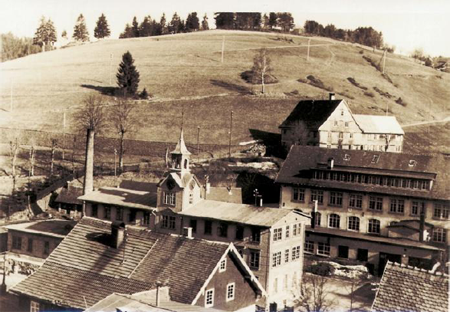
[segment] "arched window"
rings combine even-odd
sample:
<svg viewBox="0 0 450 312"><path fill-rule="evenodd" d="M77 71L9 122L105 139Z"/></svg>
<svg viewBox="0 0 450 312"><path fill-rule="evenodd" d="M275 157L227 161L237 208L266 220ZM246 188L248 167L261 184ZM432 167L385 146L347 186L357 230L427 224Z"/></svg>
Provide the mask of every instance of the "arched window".
<svg viewBox="0 0 450 312"><path fill-rule="evenodd" d="M368 233L380 234L380 221L376 219L370 219L368 225Z"/></svg>
<svg viewBox="0 0 450 312"><path fill-rule="evenodd" d="M329 227L332 228L339 228L340 226L340 216L336 214L331 214L329 217Z"/></svg>
<svg viewBox="0 0 450 312"><path fill-rule="evenodd" d="M188 161L186 158L184 161L184 169L187 169L188 167Z"/></svg>
<svg viewBox="0 0 450 312"><path fill-rule="evenodd" d="M445 229L441 228L435 228L433 231L432 240L436 242L446 242L446 234L447 234Z"/></svg>
<svg viewBox="0 0 450 312"><path fill-rule="evenodd" d="M358 217L354 216L350 216L348 220L348 230L350 230L359 231L360 227L360 219Z"/></svg>

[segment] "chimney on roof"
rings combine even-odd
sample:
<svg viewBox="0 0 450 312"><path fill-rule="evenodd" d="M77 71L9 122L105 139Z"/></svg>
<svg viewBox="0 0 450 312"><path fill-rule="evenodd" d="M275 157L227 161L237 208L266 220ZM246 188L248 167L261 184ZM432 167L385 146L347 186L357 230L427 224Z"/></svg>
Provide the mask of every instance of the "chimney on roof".
<svg viewBox="0 0 450 312"><path fill-rule="evenodd" d="M125 239L126 234L126 230L125 225L123 222L113 222L111 225L111 244L113 248L119 248Z"/></svg>
<svg viewBox="0 0 450 312"><path fill-rule="evenodd" d="M83 195L85 195L93 191L93 187L94 155L94 139L95 131L91 129L87 129L87 140L86 144L85 165L85 171L84 182Z"/></svg>
<svg viewBox="0 0 450 312"><path fill-rule="evenodd" d="M331 101L335 100L335 93L329 93L329 100Z"/></svg>
<svg viewBox="0 0 450 312"><path fill-rule="evenodd" d="M333 169L334 165L334 158L329 158L327 162L327 165L328 169Z"/></svg>
<svg viewBox="0 0 450 312"><path fill-rule="evenodd" d="M192 230L192 227L183 227L183 236L190 239L193 239L192 232L193 228Z"/></svg>
<svg viewBox="0 0 450 312"><path fill-rule="evenodd" d="M160 305L160 289L162 285L163 284L159 281L157 281L156 284L156 304L155 302L156 307L159 307Z"/></svg>

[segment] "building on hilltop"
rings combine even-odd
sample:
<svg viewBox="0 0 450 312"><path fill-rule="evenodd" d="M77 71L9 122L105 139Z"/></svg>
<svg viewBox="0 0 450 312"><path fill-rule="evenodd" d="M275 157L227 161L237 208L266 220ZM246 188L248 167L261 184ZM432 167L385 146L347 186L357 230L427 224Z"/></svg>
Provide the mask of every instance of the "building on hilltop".
<svg viewBox="0 0 450 312"><path fill-rule="evenodd" d="M394 116L386 116L364 115L353 114L345 100L336 100L332 92L329 100L314 100L300 101L291 113L279 127L281 130L281 142L283 147L288 151L292 145L315 146L326 148L330 148L397 152L402 152L403 148L403 140L404 132Z"/></svg>
<svg viewBox="0 0 450 312"><path fill-rule="evenodd" d="M143 226L162 233L180 234L185 233L194 237L212 241L232 242L267 292L267 302L292 305L293 301L299 294L298 290L302 279L304 234L306 223L309 223L309 216L297 211L247 205L241 204L241 198L236 199L233 194L241 194L231 187L225 191L210 187L208 182L204 187L191 171L189 166L190 154L185 145L182 131L175 150L171 154L170 168L158 184L156 192L141 192L119 188L105 188L91 192L79 198L84 201L86 216Z"/></svg>
<svg viewBox="0 0 450 312"><path fill-rule="evenodd" d="M388 262L382 278L371 310L375 312L392 311L412 311L435 312L447 312L449 307L449 276L440 272L435 271L440 268L436 267L429 271L408 266L400 265L396 263Z"/></svg>
<svg viewBox="0 0 450 312"><path fill-rule="evenodd" d="M161 287L168 287L170 301L206 308L212 308L225 311L255 311L255 301L266 293L264 289L243 260L232 243L227 244L196 239L190 237L158 233L150 230L96 219L84 216L79 222L47 259L41 268L32 275L12 288L10 292L20 296L21 310L39 311L44 310L66 309L78 311L88 309L98 302L115 293L124 294L132 294L149 291Z"/></svg>
<svg viewBox="0 0 450 312"><path fill-rule="evenodd" d="M357 260L370 265L381 275L385 264L389 260L429 268L441 257L443 251L449 246L450 186L450 158L443 156L410 155L399 153L387 153L371 151L328 149L293 145L276 179L281 188L280 201L280 208L298 209L309 214L316 209L314 227L307 228L305 252L321 256Z"/></svg>

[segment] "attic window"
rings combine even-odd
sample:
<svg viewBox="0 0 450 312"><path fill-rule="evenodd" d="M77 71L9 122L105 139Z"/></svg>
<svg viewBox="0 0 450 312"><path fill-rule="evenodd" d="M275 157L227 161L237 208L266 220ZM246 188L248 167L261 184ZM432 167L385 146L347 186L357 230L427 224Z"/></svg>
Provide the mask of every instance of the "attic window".
<svg viewBox="0 0 450 312"><path fill-rule="evenodd" d="M351 158L349 154L345 154L343 159L346 161L349 161L350 159Z"/></svg>
<svg viewBox="0 0 450 312"><path fill-rule="evenodd" d="M409 165L408 163L409 167L415 167L417 163L417 161L415 160L409 160Z"/></svg>
<svg viewBox="0 0 450 312"><path fill-rule="evenodd" d="M373 155L373 157L371 163L378 163L380 156L381 155Z"/></svg>

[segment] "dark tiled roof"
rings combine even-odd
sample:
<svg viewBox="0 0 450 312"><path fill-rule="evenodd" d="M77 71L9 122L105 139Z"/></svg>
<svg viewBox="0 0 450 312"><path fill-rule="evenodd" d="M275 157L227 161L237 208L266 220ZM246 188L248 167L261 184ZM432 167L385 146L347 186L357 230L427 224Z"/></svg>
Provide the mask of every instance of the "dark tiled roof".
<svg viewBox="0 0 450 312"><path fill-rule="evenodd" d="M210 192L205 195L205 199L212 200L231 203L242 204L242 189L240 188L232 188L230 189L226 187L210 187Z"/></svg>
<svg viewBox="0 0 450 312"><path fill-rule="evenodd" d="M76 224L78 222L71 220L45 220L43 221L39 221L7 225L6 227L8 230L12 230L24 232L31 233L35 234L54 235L62 238L70 232Z"/></svg>
<svg viewBox="0 0 450 312"><path fill-rule="evenodd" d="M293 146L276 179L276 183L306 185L312 187L332 188L355 191L417 197L421 197L450 200L450 158L442 155L433 156L423 155L412 155L400 153L392 153L371 151L330 149L305 146ZM362 173L372 173L422 178L426 177L431 178L436 177L431 191L371 185L312 179L312 169L320 168L325 169L329 158L334 158L334 171L350 171ZM374 155L380 156L377 162L372 162ZM415 160L415 166L410 166L410 160ZM351 160L344 160L345 155Z"/></svg>
<svg viewBox="0 0 450 312"><path fill-rule="evenodd" d="M323 124L334 111L339 104L340 104L342 100L307 100L305 101L300 101L291 113L286 119L280 126L280 128L285 127L290 127L294 123L300 120L306 122L308 126L314 127L318 127Z"/></svg>
<svg viewBox="0 0 450 312"><path fill-rule="evenodd" d="M151 192L156 193L157 189L157 183L145 182L136 181L128 180L124 180L120 183L119 188L125 189L129 189L133 190Z"/></svg>
<svg viewBox="0 0 450 312"><path fill-rule="evenodd" d="M55 200L56 203L64 203L69 204L82 205L82 201L77 198L83 194L83 192L82 188L74 187L70 187L68 188L62 188L62 189L60 193Z"/></svg>
<svg viewBox="0 0 450 312"><path fill-rule="evenodd" d="M100 189L79 197L80 200L84 200L90 202L100 203L134 208L149 209L151 210L156 208L156 204L157 194L154 192L140 191L136 190L119 188L109 187L105 187Z"/></svg>
<svg viewBox="0 0 450 312"><path fill-rule="evenodd" d="M401 266L398 264L389 262L386 267L374 302L372 308L373 311L400 311L435 312L447 312L449 301L448 297L449 287L449 279L448 275L434 275L426 271L417 269L410 267Z"/></svg>
<svg viewBox="0 0 450 312"><path fill-rule="evenodd" d="M128 227L126 241L117 249L109 247L111 222L85 217L78 224L60 244L36 273L14 287L12 291L52 302L59 301L61 305L76 308L85 308L84 297L90 306L114 292L121 293L133 293L151 289L158 280L170 287L170 294L172 299L183 303L191 304L197 294L228 247L228 244L216 243L157 233L146 230Z"/></svg>

